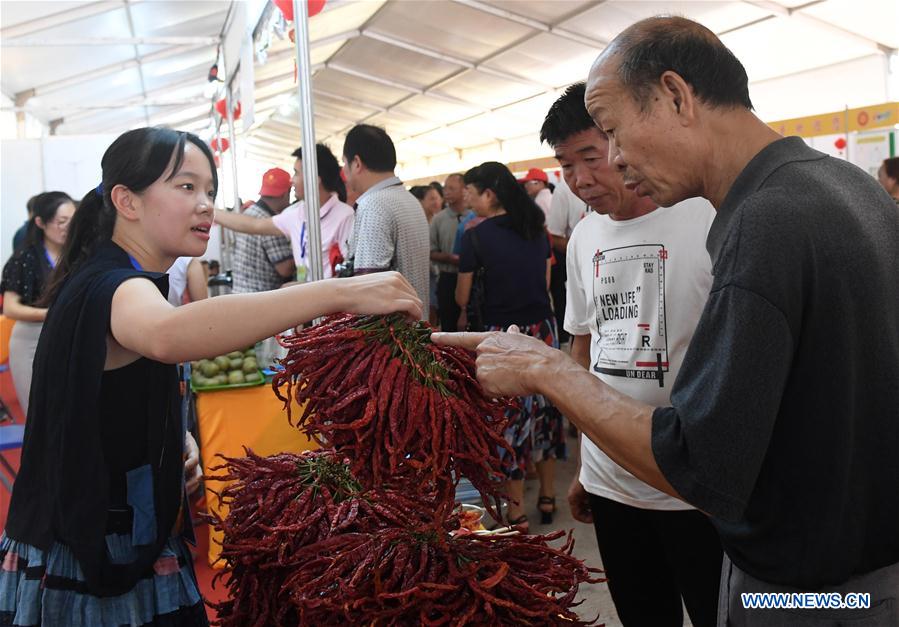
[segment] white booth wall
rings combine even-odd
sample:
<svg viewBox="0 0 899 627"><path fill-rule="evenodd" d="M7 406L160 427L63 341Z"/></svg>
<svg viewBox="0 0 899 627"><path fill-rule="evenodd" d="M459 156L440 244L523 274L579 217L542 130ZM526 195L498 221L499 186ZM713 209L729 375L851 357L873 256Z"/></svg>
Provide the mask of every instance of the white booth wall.
<svg viewBox="0 0 899 627"><path fill-rule="evenodd" d="M97 187L101 179L100 159L107 147L115 139L114 135L48 136L40 139L3 140L1 153L0 198L0 258L5 262L12 253L12 236L27 218L26 203L31 196L46 191L63 191L79 201L92 187Z"/></svg>

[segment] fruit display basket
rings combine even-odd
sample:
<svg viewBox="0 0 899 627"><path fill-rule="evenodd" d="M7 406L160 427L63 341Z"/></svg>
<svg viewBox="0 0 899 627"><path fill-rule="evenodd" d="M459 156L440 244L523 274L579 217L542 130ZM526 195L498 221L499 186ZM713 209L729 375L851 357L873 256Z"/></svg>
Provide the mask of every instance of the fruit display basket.
<svg viewBox="0 0 899 627"><path fill-rule="evenodd" d="M201 392L259 386L265 383L265 378L258 365L255 349L251 347L243 351L236 351L209 359L205 359L191 363L191 389L195 392Z"/></svg>

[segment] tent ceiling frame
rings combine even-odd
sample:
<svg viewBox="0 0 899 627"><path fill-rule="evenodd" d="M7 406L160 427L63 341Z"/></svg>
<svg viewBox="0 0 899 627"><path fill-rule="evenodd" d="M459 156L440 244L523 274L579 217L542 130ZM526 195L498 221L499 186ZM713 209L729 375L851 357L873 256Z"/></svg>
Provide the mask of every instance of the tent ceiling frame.
<svg viewBox="0 0 899 627"><path fill-rule="evenodd" d="M861 44L886 55L894 53L896 49L870 38L866 37L832 22L803 12L803 10L826 1L827 0L817 0L792 8L786 7L771 0L741 0L742 2L766 11L776 17L799 20L852 39Z"/></svg>
<svg viewBox="0 0 899 627"><path fill-rule="evenodd" d="M549 23L544 22L476 0L451 0L451 1L494 16L526 26L542 33L548 33L575 42L592 47L604 48L609 43L606 39L585 36ZM602 3L606 0L595 0L562 17L557 23L562 23L587 12Z"/></svg>
<svg viewBox="0 0 899 627"><path fill-rule="evenodd" d="M162 97L171 92L173 88L183 86L184 82L181 78L169 82L149 91L143 91L142 95L145 101L150 101ZM92 113L81 112L67 117L65 122L69 123L90 115ZM207 61L182 70L186 72L206 67ZM69 109L76 112L79 106L73 105ZM35 109L40 110L41 106L36 106ZM90 111L90 109L85 108L84 111ZM149 123L149 116L147 116L147 123Z"/></svg>
<svg viewBox="0 0 899 627"><path fill-rule="evenodd" d="M158 36L156 37L71 37L49 38L33 38L29 37L7 38L0 40L0 47L6 47L93 46L146 45L218 45L220 37Z"/></svg>
<svg viewBox="0 0 899 627"><path fill-rule="evenodd" d="M498 15L493 11L494 7L471 0L451 0L453 1L501 17L515 21L524 20L532 22L533 31L475 61L473 65L480 67L510 50L531 40L544 32L549 32L561 36L553 26L499 9L502 14ZM444 95L434 90L474 69L463 67L458 70L424 88L411 93L388 106L388 110L394 109L416 95L425 95L439 99ZM462 101L463 106L473 107L480 110L478 114L435 126L430 130L393 140L397 142L415 137L491 112L501 107L490 109ZM559 23L574 19L601 4L605 0L594 0L559 18ZM603 48L607 42L597 39L586 42L578 35L577 42L596 47ZM345 133L354 125L350 125L327 137L327 141ZM378 114L374 113L355 123L363 123ZM552 88L546 89L542 93L556 91ZM536 97L542 94L534 94L528 98ZM507 106L517 103L513 102L501 106Z"/></svg>
<svg viewBox="0 0 899 627"><path fill-rule="evenodd" d="M479 71L485 74L533 86L546 88L551 86L524 76L492 68L485 65L465 60L455 56L429 48L420 44L403 39L392 35L388 35L371 29L367 29L361 32L363 37L375 40L389 45L407 50L421 55L451 63L469 70Z"/></svg>
<svg viewBox="0 0 899 627"><path fill-rule="evenodd" d="M103 77L133 68L173 57L183 53L187 53L209 47L204 44L185 45L175 46L136 57L128 60L91 70L49 83L37 86L33 88L36 96L42 96Z"/></svg>
<svg viewBox="0 0 899 627"><path fill-rule="evenodd" d="M294 142L284 137L277 134L277 131L267 129L263 126L256 130L258 131L252 136L247 138L249 140L254 138L258 138L276 145L284 146L285 148L294 145ZM290 149L292 150L296 147Z"/></svg>
<svg viewBox="0 0 899 627"><path fill-rule="evenodd" d="M342 32L310 42L310 50L336 43L345 43L362 35L362 32L358 29L352 29L347 31ZM295 52L292 46L284 49L273 52L267 55L266 63L277 62L286 59L293 59Z"/></svg>
<svg viewBox="0 0 899 627"><path fill-rule="evenodd" d="M419 87L372 74L340 63L329 62L325 63L325 67L344 74L364 79L390 87L408 92L414 95L425 95L454 104L481 110L486 110L483 106L473 102L438 92L431 92L429 87Z"/></svg>
<svg viewBox="0 0 899 627"><path fill-rule="evenodd" d="M73 113L64 123L91 116L102 109L143 107L146 120L166 118L172 126L199 124L214 118L209 100L153 98L183 81L147 91L143 65L221 44L221 37L136 37L130 7L148 0L110 0L92 2L0 29L0 47L92 45L134 45L134 58L18 92L15 106L3 110L28 111L64 111ZM407 92L393 103L381 105L317 89L317 94L373 111L328 137L333 140L354 125L392 111L416 96L422 95L465 107L478 113L441 123L403 110L401 115L435 124L433 128L396 138L397 142L420 137L558 90L553 85L485 65L504 53L545 33L594 48L603 48L608 42L603 39L585 36L560 26L594 9L607 0L593 0L558 18L540 20L477 0L450 0L455 3L486 14L525 26L532 31L514 42L477 60L470 60L396 36L381 32L373 25L383 9L393 3L387 0L359 27L311 42L311 48L327 46L363 37L455 65L459 68L432 84L422 87L370 73L339 59L340 49L331 54L329 61L314 66L315 71L326 68ZM118 72L136 68L140 74L143 97L114 102L82 103L63 106L27 106L24 101L30 96L46 95ZM724 35L773 19L791 19L850 38L879 55L896 54L896 48L847 29L840 25L805 11L828 0L816 0L789 8L771 0L739 0L745 4L764 11L767 15L717 33ZM490 107L436 91L468 72L477 72L530 86L539 91L518 100ZM78 37L55 39L34 36L45 30L119 9L126 9L132 37ZM178 119L177 112L167 110L149 114L149 107L196 106L202 103L210 105L210 113ZM257 111L269 111L280 106L275 100L296 89L291 85L257 100ZM252 132L267 130L274 124L283 124L285 131L299 135L299 129L273 119L261 119ZM293 71L256 82L257 88L274 84L292 77ZM291 47L268 54L269 62L293 57ZM138 45L165 45L170 47L141 55L138 51ZM330 0L325 10L353 3L348 0ZM340 115L317 113L320 118L347 121ZM755 82L761 83L782 77L774 75ZM85 120L85 126L94 126L94 120Z"/></svg>
<svg viewBox="0 0 899 627"><path fill-rule="evenodd" d="M140 81L142 97L146 100L148 97L145 76L140 57L140 52L137 45L134 45L134 58L137 64L137 68ZM131 6L132 6L131 0L123 0L130 34L134 38L136 34ZM144 105L144 115L145 121L149 124L149 109Z"/></svg>
<svg viewBox="0 0 899 627"><path fill-rule="evenodd" d="M142 97L118 101L97 102L92 104L73 104L30 106L8 106L0 107L0 110L31 113L42 112L96 110L143 107L178 106L196 106L200 104L206 104L210 101L204 97L200 98L162 99L146 98Z"/></svg>
<svg viewBox="0 0 899 627"><path fill-rule="evenodd" d="M248 137L243 140L246 146L251 146L261 150L268 150L269 152L281 154L282 150L284 154L289 155L297 148L293 144L275 143L267 139L253 136L255 137Z"/></svg>
<svg viewBox="0 0 899 627"><path fill-rule="evenodd" d="M7 38L27 37L41 31L123 8L120 0L94 2L77 7L64 10L4 28L0 32L0 37Z"/></svg>

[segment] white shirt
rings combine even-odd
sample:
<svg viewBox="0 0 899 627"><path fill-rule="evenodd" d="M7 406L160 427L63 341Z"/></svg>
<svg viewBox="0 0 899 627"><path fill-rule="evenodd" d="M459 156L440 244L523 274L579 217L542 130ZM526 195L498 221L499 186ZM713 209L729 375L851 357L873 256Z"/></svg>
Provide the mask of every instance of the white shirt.
<svg viewBox="0 0 899 627"><path fill-rule="evenodd" d="M652 406L670 406L670 392L707 299L712 281L710 260L704 243L716 212L705 199L694 198L631 220L616 221L604 215L590 213L574 228L567 250L567 305L564 328L573 335L590 335L590 372L618 391ZM587 438L582 438L580 480L586 491L634 507L657 510L693 509L687 503L654 489L620 467Z"/></svg>
<svg viewBox="0 0 899 627"><path fill-rule="evenodd" d="M187 286L187 269L193 257L178 257L167 272L169 280L169 289L167 299L173 306L180 306Z"/></svg>
<svg viewBox="0 0 899 627"><path fill-rule="evenodd" d="M541 208L545 216L548 216L551 208L553 192L547 188L542 188L534 198L535 203Z"/></svg>
<svg viewBox="0 0 899 627"><path fill-rule="evenodd" d="M340 201L335 193L320 208L320 225L322 252L323 278L332 278L333 273L329 258L332 247L337 246L344 257L348 254L349 240L351 236L355 217L352 207ZM289 238L296 266L304 266L309 269L310 265L308 224L306 218L304 201L298 201L279 214L272 216L273 224Z"/></svg>
<svg viewBox="0 0 899 627"><path fill-rule="evenodd" d="M562 178L561 178L552 196L550 209L547 218L547 228L551 234L562 237L569 238L575 226L590 210L587 204L573 193Z"/></svg>

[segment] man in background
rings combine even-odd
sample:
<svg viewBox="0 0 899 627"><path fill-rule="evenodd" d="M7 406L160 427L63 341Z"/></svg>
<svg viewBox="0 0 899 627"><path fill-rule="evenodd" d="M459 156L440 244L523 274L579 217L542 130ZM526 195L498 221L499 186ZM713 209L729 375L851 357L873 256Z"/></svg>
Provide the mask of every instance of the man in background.
<svg viewBox="0 0 899 627"><path fill-rule="evenodd" d="M423 312L426 317L429 310L429 277L430 253L428 222L417 199L406 190L401 180L395 175L396 155L394 144L383 128L360 123L347 133L343 149L344 169L347 187L358 194L354 229L349 252L352 259L353 273L357 274L394 270L403 275L415 289L423 304Z"/></svg>
<svg viewBox="0 0 899 627"><path fill-rule="evenodd" d="M542 210L547 217L551 209L552 197L552 191L549 185L548 177L545 171L539 168L530 168L524 178L518 180L518 182L523 185L528 194Z"/></svg>
<svg viewBox="0 0 899 627"><path fill-rule="evenodd" d="M584 105L584 82L570 86L547 112L540 138L552 147L562 169L566 192L578 195L571 204L583 211L586 202L593 209L567 235L568 301L564 327L573 335L571 358L605 383L643 402L668 406L673 385L711 286L711 264L703 245L715 212L707 200L691 199L669 208L659 208L651 199L638 197L608 162L608 138L595 126ZM650 487L619 466L585 436L581 442L580 470L569 488L569 501L574 518L593 525L613 601L624 627L683 625L682 601L695 627L715 626L722 552L716 531L704 514L682 501ZM622 294L632 295L633 309L617 307L611 303Z"/></svg>
<svg viewBox="0 0 899 627"><path fill-rule="evenodd" d="M439 271L437 290L439 306L438 312L441 329L445 331L456 331L460 311L455 299L455 291L458 275L459 254L454 253L454 246L458 229L465 215L464 185L463 176L457 172L446 177L444 188L446 207L433 218L430 227L430 259L437 264Z"/></svg>
<svg viewBox="0 0 899 627"><path fill-rule="evenodd" d="M289 240L281 235L271 235L259 236L236 233L232 272L234 293L260 292L279 288L283 283L294 278L296 269ZM267 171L263 176L259 199L250 207L245 210L243 215L255 218L270 218L282 212L290 203L291 175L283 169L274 168Z"/></svg>
<svg viewBox="0 0 899 627"><path fill-rule="evenodd" d="M589 205L579 198L568 186L563 176L552 195L551 208L547 217L547 226L556 260L551 269L550 292L552 296L554 313L557 321L560 343L564 345L569 339L569 333L563 329L566 309L566 283L567 279L566 254L569 238L575 226L590 210Z"/></svg>

